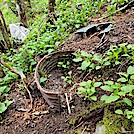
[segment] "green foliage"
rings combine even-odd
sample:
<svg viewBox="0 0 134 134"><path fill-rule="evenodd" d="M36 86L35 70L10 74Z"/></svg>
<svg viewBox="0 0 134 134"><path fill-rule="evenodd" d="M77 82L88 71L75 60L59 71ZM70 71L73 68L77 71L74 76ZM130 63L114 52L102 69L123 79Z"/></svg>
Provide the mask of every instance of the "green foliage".
<svg viewBox="0 0 134 134"><path fill-rule="evenodd" d="M74 54L75 58L72 60L77 63L78 62L82 63L81 64L81 66L77 68L79 69L82 70L88 70L90 72L93 70L97 70L102 69L106 67L112 68L113 67L120 65L125 62L124 59L130 62L127 62L127 65L130 65L134 63L134 54L133 49L134 51L134 45L132 44L127 45L127 43L122 43L124 44L120 44L116 46L110 46L110 49L106 51L103 55L99 54L95 54L91 53L89 54L86 52L82 50L83 51L79 51L75 53ZM132 68L130 67L129 71L133 72ZM131 78L132 80L134 77L134 75L132 75ZM123 78L121 79L125 81L125 79Z"/></svg>
<svg viewBox="0 0 134 134"><path fill-rule="evenodd" d="M97 97L95 96L96 90L96 88L100 86L102 83L103 82L96 82L89 80L88 81L84 81L80 83L79 84L80 88L79 86L77 94L78 93L79 94L83 94L84 95L84 99L88 99L89 100L90 99L96 101L97 101Z"/></svg>
<svg viewBox="0 0 134 134"><path fill-rule="evenodd" d="M5 112L5 111L8 107L13 101L6 99L7 95L8 97L8 92L10 91L10 87L9 89L8 84L12 82L17 79L18 79L18 75L15 74L9 71L8 71L7 75L3 78L0 78L0 114L4 112Z"/></svg>
<svg viewBox="0 0 134 134"><path fill-rule="evenodd" d="M117 10L117 7L119 7L129 2L127 1L129 0L112 0L110 4L107 8L108 12L111 14Z"/></svg>
<svg viewBox="0 0 134 134"><path fill-rule="evenodd" d="M74 84L73 80L74 76L72 76L72 71L69 71L67 75L68 76L63 76L61 77L67 84L72 85ZM67 86L66 84L65 87Z"/></svg>
<svg viewBox="0 0 134 134"><path fill-rule="evenodd" d="M70 62L68 60L67 62L65 58L62 63L62 61L58 62L58 65L56 66L64 68L69 68L70 66Z"/></svg>
<svg viewBox="0 0 134 134"><path fill-rule="evenodd" d="M105 102L107 104L113 104L120 103L121 109L116 110L115 113L120 114L121 114L128 119L130 119L132 121L134 120L133 111L133 101L132 101L134 97L133 90L134 92L134 66L131 65L134 64L134 57L133 55L134 45L127 45L125 42L124 44L120 44L116 46L111 46L109 50L104 53L104 57L103 55L95 54L88 54L87 52L83 51L79 51L76 53L74 53L75 57L73 60L75 63L80 62L81 64L80 68L79 66L78 68L82 70L88 70L90 71L100 69L104 69L105 67L109 67L107 68L111 69L116 66L116 67L121 66L122 63L126 63L126 64L128 67L126 71L127 72L117 72L118 76L119 74L119 79L118 77L117 81L109 80L107 81L103 79L103 82L98 82L100 81L95 82L95 80L89 80L86 82L84 81L79 84L78 92L76 93L81 94L83 94L85 99L87 99L91 100L93 95L93 99L96 100L98 95L95 89L98 88L105 92L101 97L100 100ZM94 64L93 68L89 67L93 64ZM126 110L123 106L126 105ZM125 56L125 60L124 62L124 58ZM129 111L128 113L126 112Z"/></svg>
<svg viewBox="0 0 134 134"><path fill-rule="evenodd" d="M125 103L132 111L133 101L132 101L134 97L133 90L134 92L134 86L131 81L132 80L125 79L125 84L123 79L121 79L122 77L117 80L118 82L111 81L97 82L93 81L95 80L89 80L86 82L82 82L78 85L85 87L82 87L78 88L78 94L83 94L86 100L87 99L92 99L91 96L96 92L95 88L98 87L102 90L103 90L110 93L110 95L105 94L103 95L102 96L100 100L105 102L106 104L109 103L114 103L119 102L123 104ZM132 120L133 121L134 119L133 112L130 112L129 110L128 114L126 113L128 112L124 112L124 116L126 115L127 118ZM133 75L133 69L134 67L130 66L129 66L125 75ZM121 114L122 114L121 110L119 109L114 113ZM97 94L93 97L96 98L97 98ZM131 113L130 116L128 115L129 113ZM90 84L93 83L94 83L94 85ZM120 72L120 74L124 74L122 73ZM121 83L118 83L119 81ZM126 111L126 110L127 109L123 110Z"/></svg>

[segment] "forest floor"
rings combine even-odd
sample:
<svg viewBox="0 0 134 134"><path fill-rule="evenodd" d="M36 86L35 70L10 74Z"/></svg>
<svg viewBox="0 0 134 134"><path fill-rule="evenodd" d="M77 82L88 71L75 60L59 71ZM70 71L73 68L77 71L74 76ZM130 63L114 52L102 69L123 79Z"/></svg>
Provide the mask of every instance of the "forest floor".
<svg viewBox="0 0 134 134"><path fill-rule="evenodd" d="M33 108L29 113L21 110L28 108L30 104L30 100L28 94L18 88L19 82L14 82L11 86L9 97L15 101L10 105L8 109L3 115L4 116L3 123L0 127L0 134L67 134L76 133L75 130L80 129L82 134L92 134L96 127L96 123L100 121L103 117L104 112L103 108L92 112L87 114L88 118L82 116L75 124L71 125L70 120L89 109L89 105L90 101L85 101L79 96L75 94L69 105L74 106L71 110L71 114L68 114L67 106L62 109L61 113L52 113L48 111L48 105L44 100L41 94L36 87L31 92L33 100ZM100 37L95 33L94 36L90 35L86 38L82 38L74 34L71 35L71 41L65 41L64 44L60 45L58 49L61 50L73 50L75 51L79 49L87 51L89 54L92 50L97 53L103 53L108 50L111 45L114 45L127 42L129 44L134 44L134 9L129 9L124 12L117 14L110 18L103 19L99 21L94 21L90 22L95 24L105 22L113 22L113 30L106 34L102 42ZM94 74L90 74L86 79L94 77ZM110 76L114 78L115 72ZM91 19L97 19L96 17ZM54 74L59 74L58 72Z"/></svg>

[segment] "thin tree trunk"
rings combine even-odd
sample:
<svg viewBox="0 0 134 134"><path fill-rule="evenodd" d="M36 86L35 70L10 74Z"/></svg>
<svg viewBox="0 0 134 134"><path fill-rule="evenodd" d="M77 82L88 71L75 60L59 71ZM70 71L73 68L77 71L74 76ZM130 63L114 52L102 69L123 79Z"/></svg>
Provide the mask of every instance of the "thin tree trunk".
<svg viewBox="0 0 134 134"><path fill-rule="evenodd" d="M22 22L23 23L25 27L29 27L28 26L26 15L26 8L25 4L23 0L16 0L16 6L18 10L18 15L21 23Z"/></svg>
<svg viewBox="0 0 134 134"><path fill-rule="evenodd" d="M5 75L5 74L2 68L1 63L0 66L0 78L4 77Z"/></svg>
<svg viewBox="0 0 134 134"><path fill-rule="evenodd" d="M0 11L0 16L2 20L3 24L4 27L6 32L9 32L7 30L6 23L4 17L4 16L1 10Z"/></svg>
<svg viewBox="0 0 134 134"><path fill-rule="evenodd" d="M12 45L9 38L6 26L5 20L1 10L0 11L0 31L3 38L4 46L5 49L9 49L13 46ZM1 44L1 43L0 42L0 44ZM1 45L1 47L2 47L2 46Z"/></svg>
<svg viewBox="0 0 134 134"><path fill-rule="evenodd" d="M48 3L48 12L49 14L53 12L54 12L55 2L55 0L49 0Z"/></svg>

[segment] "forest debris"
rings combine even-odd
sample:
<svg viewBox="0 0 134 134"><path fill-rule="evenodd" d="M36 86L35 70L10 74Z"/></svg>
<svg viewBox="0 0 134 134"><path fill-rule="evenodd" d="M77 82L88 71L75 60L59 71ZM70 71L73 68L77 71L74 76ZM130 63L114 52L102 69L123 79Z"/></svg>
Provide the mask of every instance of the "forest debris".
<svg viewBox="0 0 134 134"><path fill-rule="evenodd" d="M131 6L132 8L134 4L134 0L131 1L127 4L124 6L120 8L114 12L105 16L98 19L91 20L94 21L99 21L103 19L108 18L110 16L122 11L128 8L129 7L130 8Z"/></svg>
<svg viewBox="0 0 134 134"><path fill-rule="evenodd" d="M37 111L31 114L37 116L45 114L48 114L50 112L47 110L45 111L39 111L41 112Z"/></svg>
<svg viewBox="0 0 134 134"><path fill-rule="evenodd" d="M98 24L89 24L89 25L80 29L79 29L74 33L77 34L82 34L85 39L87 35L86 35L88 31L94 29L94 31L97 31L97 28Z"/></svg>
<svg viewBox="0 0 134 134"><path fill-rule="evenodd" d="M66 100L68 109L68 113L71 114L71 111L69 103L68 96L66 92L65 94Z"/></svg>
<svg viewBox="0 0 134 134"><path fill-rule="evenodd" d="M21 72L17 70L16 70L8 64L6 63L1 59L0 62L3 66L7 67L11 72L15 73L20 76L24 86L28 93L30 98L30 103L31 101L30 105L30 109L29 109L25 111L29 112L32 110L32 106L33 100L30 92L28 88L27 87L26 82L27 84L27 79L25 75L24 76L23 72ZM26 110L22 110L24 111Z"/></svg>
<svg viewBox="0 0 134 134"><path fill-rule="evenodd" d="M82 34L85 39L89 33L89 32L94 33L98 31L103 30L99 33L101 34L109 32L112 28L111 29L112 23L113 22L106 22L102 23L94 24L90 24L87 26L79 29L74 33L77 34Z"/></svg>
<svg viewBox="0 0 134 134"><path fill-rule="evenodd" d="M26 38L28 35L30 31L29 29L28 31L28 29L24 27L22 23L19 23L15 24L9 24L10 32L13 37L18 40L22 40Z"/></svg>
<svg viewBox="0 0 134 134"><path fill-rule="evenodd" d="M110 25L100 32L99 35L105 34L112 30L113 30L112 25L111 23Z"/></svg>

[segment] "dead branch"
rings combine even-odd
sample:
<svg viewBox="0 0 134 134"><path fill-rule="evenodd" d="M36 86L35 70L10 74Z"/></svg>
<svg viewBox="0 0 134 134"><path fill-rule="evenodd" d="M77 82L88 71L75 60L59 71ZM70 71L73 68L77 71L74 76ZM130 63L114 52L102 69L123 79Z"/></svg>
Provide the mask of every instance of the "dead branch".
<svg viewBox="0 0 134 134"><path fill-rule="evenodd" d="M131 1L126 5L120 8L114 12L103 17L97 19L91 20L94 21L99 21L103 19L108 18L110 16L122 11L129 7L130 5L134 3L134 0Z"/></svg>
<svg viewBox="0 0 134 134"><path fill-rule="evenodd" d="M30 109L26 112L30 112L32 110L32 106L33 100L30 92L28 88L27 87L26 83L28 83L26 76L22 73L24 72L21 72L17 70L16 70L8 64L6 63L1 59L0 62L3 66L7 67L10 71L20 76L24 86L29 95L30 100L31 104L30 102Z"/></svg>

